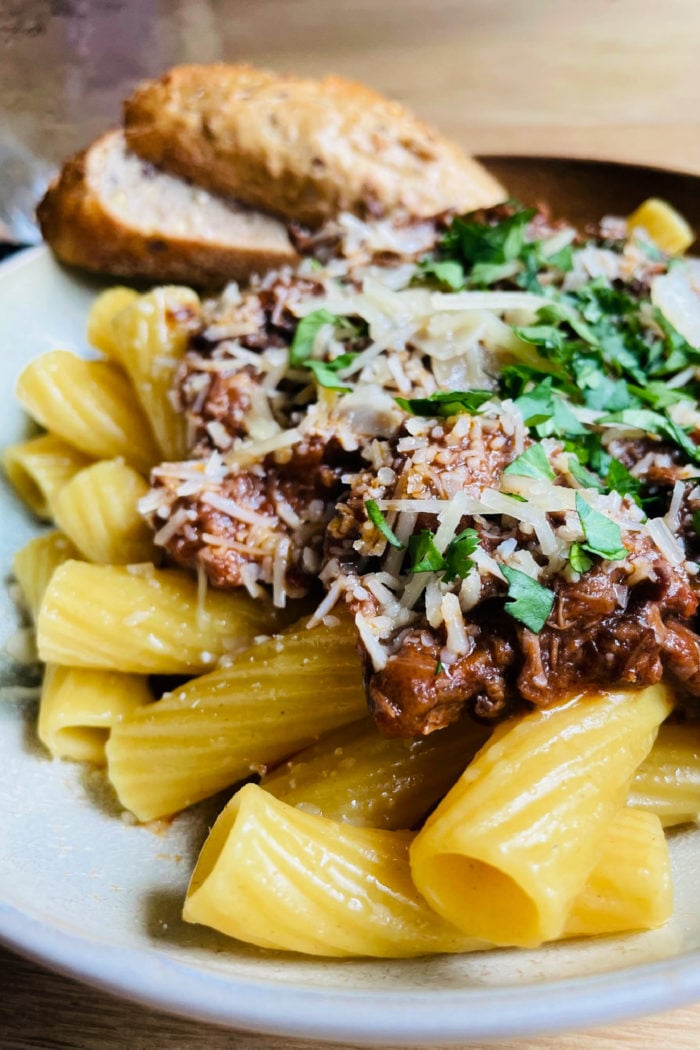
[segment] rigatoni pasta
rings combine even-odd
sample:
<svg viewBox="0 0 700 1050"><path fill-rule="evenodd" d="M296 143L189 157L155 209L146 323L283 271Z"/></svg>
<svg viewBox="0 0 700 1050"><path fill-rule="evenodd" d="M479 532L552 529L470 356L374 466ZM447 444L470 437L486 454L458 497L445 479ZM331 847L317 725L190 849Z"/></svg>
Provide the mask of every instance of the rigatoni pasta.
<svg viewBox="0 0 700 1050"><path fill-rule="evenodd" d="M700 814L700 724L666 724L661 727L652 751L639 768L632 783L629 799L630 805L656 814L664 827L697 821Z"/></svg>
<svg viewBox="0 0 700 1050"><path fill-rule="evenodd" d="M619 810L603 841L599 855L582 891L575 897L564 927L564 936L591 936L636 930L652 929L662 925L672 916L673 894L668 846L659 817L627 806Z"/></svg>
<svg viewBox="0 0 700 1050"><path fill-rule="evenodd" d="M352 722L363 713L365 705L351 625L346 620L333 627L319 626L310 631L303 622L239 655L226 667L192 680L151 706L135 712L113 729L107 749L109 777L123 805L143 821L170 815L272 765L303 748L329 730Z"/></svg>
<svg viewBox="0 0 700 1050"><path fill-rule="evenodd" d="M412 741L388 738L378 734L373 719L366 718L324 736L315 744L298 752L287 762L262 777L261 786L281 801L335 820L361 826L391 829L413 828L453 784L490 734L488 727L468 718L439 732Z"/></svg>
<svg viewBox="0 0 700 1050"><path fill-rule="evenodd" d="M201 595L195 580L179 569L157 569L150 563L126 566L89 564L81 561L68 561L56 569L46 590L37 621L37 641L40 658L48 663L145 674L196 674L210 669L223 654L234 654L252 643L255 637L275 628L280 619L268 604L246 596L208 590Z"/></svg>
<svg viewBox="0 0 700 1050"><path fill-rule="evenodd" d="M220 815L203 847L187 893L183 914L186 921L202 924L261 947L329 956L363 955L389 957L483 950L491 945L456 926L428 907L412 879L408 851L415 836L410 832L358 827L306 812L282 802L252 784L241 788ZM672 903L668 851L658 817L622 808L612 822L589 878L573 900L558 937L568 937L618 932L660 925L669 918Z"/></svg>
<svg viewBox="0 0 700 1050"><path fill-rule="evenodd" d="M110 729L131 713L154 700L144 676L124 674L117 672L65 667L49 664L46 668L39 705L38 737L54 757L103 765L105 761L105 747Z"/></svg>
<svg viewBox="0 0 700 1050"><path fill-rule="evenodd" d="M96 297L88 314L86 326L87 339L91 346L108 358L118 363L122 363L121 349L115 331L113 322L120 312L135 302L139 296L135 290L120 285L105 290Z"/></svg>
<svg viewBox="0 0 700 1050"><path fill-rule="evenodd" d="M88 456L99 458L122 457L145 473L159 459L159 452L149 424L135 401L133 389L121 368L110 361L86 361L68 351L56 350L42 355L27 366L17 381L16 394L21 404L32 417L49 431Z"/></svg>
<svg viewBox="0 0 700 1050"><path fill-rule="evenodd" d="M252 784L242 788L220 815L202 850L188 890L183 913L185 921L201 923L262 947L329 956L363 955L385 957L415 956L428 953L472 951L487 946L447 923L428 907L412 883L407 855L412 833L355 827L303 812L280 801Z"/></svg>
<svg viewBox="0 0 700 1050"><path fill-rule="evenodd" d="M59 531L50 531L34 538L17 551L13 560L13 572L22 593L24 601L33 621L36 622L46 589L56 568L65 562L79 558L79 553L69 539Z"/></svg>
<svg viewBox="0 0 700 1050"><path fill-rule="evenodd" d="M52 520L52 498L75 474L91 464L91 458L54 434L43 434L29 440L6 448L2 456L2 464L6 475L20 497L38 518Z"/></svg>
<svg viewBox="0 0 700 1050"><path fill-rule="evenodd" d="M411 867L416 886L435 910L457 926L492 943L533 946L561 935L574 898L583 888L618 810L624 804L634 772L651 750L658 728L672 709L670 692L660 685L641 690L592 694L551 710L534 712L502 723L430 817L411 846Z"/></svg>
<svg viewBox="0 0 700 1050"><path fill-rule="evenodd" d="M73 542L86 560L100 564L115 565L153 561L154 553L152 531L138 511L138 502L148 491L148 484L142 475L121 460L101 460L101 461L76 473L55 495L52 501L53 516L57 525Z"/></svg>
<svg viewBox="0 0 700 1050"><path fill-rule="evenodd" d="M170 396L175 373L184 355L191 330L196 327L199 315L199 299L192 289L171 286L158 288L135 299L114 315L110 324L115 345L119 347L119 359L131 378L135 392L151 425L160 449L162 459L175 460L183 458L187 451L187 428L184 416L174 409Z"/></svg>

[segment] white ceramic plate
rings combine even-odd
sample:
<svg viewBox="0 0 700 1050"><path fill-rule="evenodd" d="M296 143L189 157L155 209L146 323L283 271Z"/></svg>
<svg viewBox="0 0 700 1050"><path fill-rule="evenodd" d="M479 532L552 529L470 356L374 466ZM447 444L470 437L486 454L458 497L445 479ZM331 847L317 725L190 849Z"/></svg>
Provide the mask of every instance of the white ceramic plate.
<svg viewBox="0 0 700 1050"><path fill-rule="evenodd" d="M367 1044L435 1044L536 1033L595 1024L671 1007L700 996L700 910L697 906L700 865L700 832L681 831L671 839L677 903L674 920L665 929L647 934L558 945L533 952L502 951L467 957L439 957L410 961L322 961L261 952L181 922L179 912L189 873L214 809L205 805L158 831L125 823L98 774L48 759L35 739L35 703L22 696L27 674L5 654L0 669L3 698L0 702L0 938L12 947L59 970L122 995L175 1013L256 1031ZM12 385L26 360L55 346L85 350L83 321L97 285L64 272L44 249L35 249L0 265L0 372L3 403L0 418L0 445L18 440L27 429L22 414L12 403ZM4 574L8 574L13 553L38 527L5 485L0 492L0 558ZM1 644L11 646L18 618L4 587L0 594Z"/></svg>

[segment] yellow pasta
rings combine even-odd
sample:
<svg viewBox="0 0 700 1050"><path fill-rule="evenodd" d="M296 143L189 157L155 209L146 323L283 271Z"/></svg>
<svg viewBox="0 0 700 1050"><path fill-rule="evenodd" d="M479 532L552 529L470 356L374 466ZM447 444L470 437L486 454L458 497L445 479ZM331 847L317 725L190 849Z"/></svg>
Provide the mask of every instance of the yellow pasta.
<svg viewBox="0 0 700 1050"><path fill-rule="evenodd" d="M157 288L139 297L114 317L111 326L119 358L130 376L141 404L152 425L163 459L178 460L187 455L187 426L185 416L174 409L171 399L175 373L187 348L191 332L198 322L200 306L196 293L189 288L168 286Z"/></svg>
<svg viewBox="0 0 700 1050"><path fill-rule="evenodd" d="M412 956L435 952L460 952L486 947L437 917L420 897L411 880L407 854L412 833L353 827L303 812L277 800L252 783L242 788L223 811L204 845L190 883L183 912L186 921L205 924L236 938L264 947L329 956Z"/></svg>
<svg viewBox="0 0 700 1050"><path fill-rule="evenodd" d="M45 591L56 568L65 562L79 557L78 552L68 538L58 531L53 531L36 537L23 546L15 555L13 562L13 571L32 619L36 621Z"/></svg>
<svg viewBox="0 0 700 1050"><path fill-rule="evenodd" d="M238 656L230 666L191 681L147 709L141 710L115 728L107 748L109 775L122 804L143 821L174 813L288 756L335 727L354 721L367 709L352 631L347 621L333 628L320 626L311 631L302 624Z"/></svg>
<svg viewBox="0 0 700 1050"><path fill-rule="evenodd" d="M627 220L628 229L632 231L641 227L662 250L672 255L681 255L690 247L695 239L695 234L683 216L667 202L658 198L647 198Z"/></svg>
<svg viewBox="0 0 700 1050"><path fill-rule="evenodd" d="M104 564L126 564L146 561L153 558L152 531L137 509L138 500L148 493L148 484L140 474L121 460L103 460L77 473L55 496L52 503L56 523L73 542L87 560Z"/></svg>
<svg viewBox="0 0 700 1050"><path fill-rule="evenodd" d="M603 842L600 854L584 888L578 895L567 918L564 931L565 936L587 936L653 928L664 924L672 915L673 897L668 847L658 816L623 806L618 813Z"/></svg>
<svg viewBox="0 0 700 1050"><path fill-rule="evenodd" d="M43 426L86 454L96 458L112 458L121 456L145 473L160 457L149 425L134 397L133 387L120 367L109 361L86 361L67 351L57 350L41 355L28 365L18 379L16 391L18 399L29 414Z"/></svg>
<svg viewBox="0 0 700 1050"><path fill-rule="evenodd" d="M556 708L536 711L501 724L430 818L411 847L411 865L416 886L438 912L470 934L502 945L532 946L560 936L573 900L586 882L615 813L624 803L633 774L651 749L658 727L672 708L669 691L660 684L643 689L590 694Z"/></svg>
<svg viewBox="0 0 700 1050"><path fill-rule="evenodd" d="M196 580L184 571L172 569L157 570L149 563L130 566L104 566L69 560L55 571L45 594L37 622L37 641L40 657L45 662L146 674L168 673L197 674L210 668L222 654L236 652L249 646L256 636L271 629L278 620L269 603L246 595L208 590L199 598Z"/></svg>
<svg viewBox="0 0 700 1050"><path fill-rule="evenodd" d="M6 448L2 455L2 462L5 473L20 497L38 517L48 520L52 517L50 504L54 494L78 472L90 464L90 457L53 434L44 434L32 439Z"/></svg>
<svg viewBox="0 0 700 1050"><path fill-rule="evenodd" d="M120 312L133 303L138 297L138 293L132 289L120 286L116 286L108 289L97 296L89 311L87 323L87 336L89 343L107 357L121 363L121 357L118 342L115 338L113 322Z"/></svg>
<svg viewBox="0 0 700 1050"><path fill-rule="evenodd" d="M629 796L629 804L656 814L665 827L696 821L700 815L700 724L668 724L661 727L652 751L636 773Z"/></svg>
<svg viewBox="0 0 700 1050"><path fill-rule="evenodd" d="M281 800L333 819L363 826L397 829L413 827L449 789L487 738L491 730L467 717L453 726L414 740L387 738L378 731L373 719L367 718L322 737L316 744L298 753L282 766L262 778L261 786Z"/></svg>
<svg viewBox="0 0 700 1050"><path fill-rule="evenodd" d="M138 708L153 701L145 676L49 665L46 669L41 695L38 725L38 736L54 757L104 764L105 758L104 751L110 728Z"/></svg>
<svg viewBox="0 0 700 1050"><path fill-rule="evenodd" d="M461 931L430 909L412 883L408 853L413 833L356 827L297 809L270 796L251 783L240 789L220 815L203 847L188 890L183 912L186 921L204 924L226 934L263 947L326 956L369 956L392 957L479 950L489 946ZM667 848L656 817L623 809L614 819L594 871L573 906L562 933L563 937L647 928L667 920L671 905Z"/></svg>

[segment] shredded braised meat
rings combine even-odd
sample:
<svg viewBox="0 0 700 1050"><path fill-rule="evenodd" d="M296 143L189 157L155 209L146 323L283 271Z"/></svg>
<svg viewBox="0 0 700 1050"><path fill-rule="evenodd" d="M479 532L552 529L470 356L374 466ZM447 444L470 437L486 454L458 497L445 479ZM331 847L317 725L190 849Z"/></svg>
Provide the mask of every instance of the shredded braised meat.
<svg viewBox="0 0 700 1050"><path fill-rule="evenodd" d="M169 520L178 520L178 511L183 515L181 525L161 543L175 563L194 569L203 569L214 586L225 588L248 586L245 567L254 566L259 571L250 579L272 584L275 568L275 555L281 543L285 544L284 569L286 590L291 598L306 595L319 571L324 534L332 508L341 491L340 477L350 458L336 443L323 444L318 440L311 440L283 453L267 457L262 466L237 472L228 477L213 494L205 490L199 495L173 496ZM160 476L155 487L177 487L179 481Z"/></svg>
<svg viewBox="0 0 700 1050"><path fill-rule="evenodd" d="M587 689L649 685L668 675L685 695L700 697L700 635L696 632L700 584L700 472L697 350L690 347L657 308L653 282L669 274L667 259L618 220L608 220L585 236L542 212L521 216L508 205L469 216L461 229L446 215L431 222L385 221L373 226L347 215L315 232L296 230L297 248L308 257L298 270L273 274L204 305L202 330L193 335L177 379L174 402L188 420L191 460L156 468L144 509L168 558L205 574L217 588L271 586L278 605L317 589L323 616L343 601L355 616L370 708L383 733L412 738L455 722L467 707L480 719L495 720L524 704L546 705ZM518 610L512 573L541 601L545 611ZM521 473L511 467L531 454ZM451 407L439 397L455 394Z"/></svg>

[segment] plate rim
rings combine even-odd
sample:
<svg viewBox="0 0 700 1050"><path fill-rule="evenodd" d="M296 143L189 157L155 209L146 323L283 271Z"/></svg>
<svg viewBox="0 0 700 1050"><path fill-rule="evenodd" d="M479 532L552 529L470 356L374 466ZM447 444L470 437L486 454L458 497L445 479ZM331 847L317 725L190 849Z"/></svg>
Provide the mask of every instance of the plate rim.
<svg viewBox="0 0 700 1050"><path fill-rule="evenodd" d="M457 1045L480 1039L523 1038L609 1024L682 1006L700 998L700 948L676 956L589 975L517 985L481 985L465 988L395 990L302 986L297 979L289 984L272 978L237 977L202 970L157 951L96 941L54 924L48 924L4 901L0 901L0 944L49 969L123 999L174 1015L255 1033L376 1046ZM45 244L23 249L0 263L0 279L13 271L36 264L52 253ZM82 274L60 266L66 278L80 280Z"/></svg>
<svg viewBox="0 0 700 1050"><path fill-rule="evenodd" d="M404 991L307 987L272 980L237 978L202 971L153 950L143 968L144 950L99 943L43 922L0 901L0 943L26 957L61 974L131 1002L191 1020L198 1020L254 1033L375 1046L449 1046L477 1040L532 1037L594 1027L680 1007L700 998L700 949L675 957L591 975L519 985L481 985L471 988ZM274 995L274 1017L270 1017L270 994ZM595 1003L595 1016L591 1016L591 1002ZM361 1000L362 1014L356 1011Z"/></svg>

